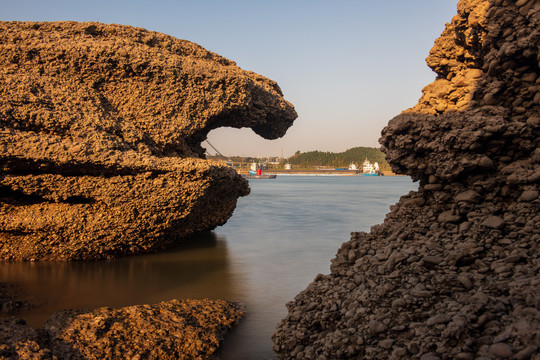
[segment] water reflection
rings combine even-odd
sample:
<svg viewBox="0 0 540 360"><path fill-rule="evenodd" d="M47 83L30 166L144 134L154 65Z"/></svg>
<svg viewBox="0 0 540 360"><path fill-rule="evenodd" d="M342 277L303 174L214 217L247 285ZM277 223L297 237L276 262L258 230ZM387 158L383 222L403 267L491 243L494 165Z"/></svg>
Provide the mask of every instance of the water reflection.
<svg viewBox="0 0 540 360"><path fill-rule="evenodd" d="M382 222L389 208L400 196L416 188L407 177L343 177L333 178L285 177L250 182L251 196L240 198L234 214L225 225L195 238L174 251L102 262L72 263L0 263L0 281L22 285L33 299L39 299L39 307L16 315L26 319L32 326L39 326L56 311L63 308L94 308L102 306L118 307L136 304L154 303L175 298L219 298L245 303L248 315L227 337L218 355L221 360L274 359L271 337L276 325L287 313L285 304L306 287L318 273L329 273L330 260L344 241L348 240L350 231L368 231L372 225Z"/></svg>
<svg viewBox="0 0 540 360"><path fill-rule="evenodd" d="M32 326L38 327L55 312L61 309L72 308L92 309L103 306L119 307L139 304L154 303L175 298L216 298L235 300L243 292L241 282L235 281L231 269L226 239L209 231L192 238L180 247L170 252L125 258L108 261L78 262L63 263L53 262L35 262L0 263L1 281L15 285L21 289L25 298L31 299L34 308L13 314L24 319Z"/></svg>

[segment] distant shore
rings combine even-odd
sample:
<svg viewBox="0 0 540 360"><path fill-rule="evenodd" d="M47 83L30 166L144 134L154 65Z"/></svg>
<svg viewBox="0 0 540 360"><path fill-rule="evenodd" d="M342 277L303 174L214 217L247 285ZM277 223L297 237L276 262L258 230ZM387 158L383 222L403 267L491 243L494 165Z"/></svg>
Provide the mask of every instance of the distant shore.
<svg viewBox="0 0 540 360"><path fill-rule="evenodd" d="M358 170L346 170L324 169L293 169L289 170L273 169L269 169L267 170L262 170L262 174L267 175L290 176L363 176L362 172ZM384 176L402 176L389 171L382 171ZM248 170L246 169L235 169L241 175L248 175Z"/></svg>

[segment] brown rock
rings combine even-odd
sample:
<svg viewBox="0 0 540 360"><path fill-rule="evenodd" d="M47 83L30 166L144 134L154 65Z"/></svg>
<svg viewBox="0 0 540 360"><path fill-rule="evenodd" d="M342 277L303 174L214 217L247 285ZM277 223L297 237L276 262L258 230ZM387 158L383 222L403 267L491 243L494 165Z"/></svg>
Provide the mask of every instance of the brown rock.
<svg viewBox="0 0 540 360"><path fill-rule="evenodd" d="M501 218L497 216L488 216L482 223L482 225L493 229L497 229L501 228L504 224L504 220Z"/></svg>
<svg viewBox="0 0 540 360"><path fill-rule="evenodd" d="M492 345L491 345L489 349L489 352L493 355L500 358L510 358L513 354L512 348L510 345L503 343L497 343Z"/></svg>
<svg viewBox="0 0 540 360"><path fill-rule="evenodd" d="M212 129L222 126L249 127L264 138L273 139L283 135L296 117L293 106L285 101L277 84L259 75L240 69L232 62L193 43L161 34L127 26L69 22L36 23L0 22L0 111L0 258L14 260L59 260L104 258L147 252L173 246L185 236L221 225L232 215L238 197L249 194L248 183L223 163L205 160L201 143Z"/></svg>
<svg viewBox="0 0 540 360"><path fill-rule="evenodd" d="M527 191L523 191L519 198L522 201L529 202L535 200L539 197L539 192L536 190L525 190Z"/></svg>
<svg viewBox="0 0 540 360"><path fill-rule="evenodd" d="M470 279L467 275L463 274L460 274L458 277L459 282L463 285L464 288L468 290L472 288L473 285Z"/></svg>
<svg viewBox="0 0 540 360"><path fill-rule="evenodd" d="M539 202L531 191L539 191L537 176L540 152L538 148L539 100L536 81L539 66L538 53L540 14L534 1L462 0L458 4L458 12L436 41L426 61L437 74L437 79L423 89L418 105L393 118L383 130L380 142L388 160L394 171L419 181L418 192L404 196L386 217L383 224L372 227L372 231L354 237L338 251L331 264L331 274L311 284L288 304L289 313L279 325L273 339L279 358L289 360L291 351L299 344L313 347L313 358L335 358L341 347L327 340L332 329L355 329L351 335L341 334L341 342L356 343L356 338L361 337L356 358L369 359L405 358L482 359L535 357L540 339L538 265L540 261ZM339 299L338 316L307 308L312 303L324 303ZM370 327L375 318L388 328L384 333L373 332ZM390 352L381 342L391 337L396 352ZM347 253L351 248L358 252L354 263L349 262ZM399 262L391 255L385 261L380 254L406 254ZM422 207L409 201L417 196L425 199ZM428 261L435 253L446 261ZM354 313L352 317L340 316L349 312Z"/></svg>
<svg viewBox="0 0 540 360"><path fill-rule="evenodd" d="M456 222L460 220L460 216L457 214L452 210L449 210L442 213L438 216L438 220L439 222L448 223L452 223Z"/></svg>
<svg viewBox="0 0 540 360"><path fill-rule="evenodd" d="M519 360L525 360L530 359L533 354L537 351L538 347L533 345L531 345L520 351L514 355L514 359Z"/></svg>
<svg viewBox="0 0 540 360"><path fill-rule="evenodd" d="M442 257L434 255L427 255L422 258L422 261L427 264L433 265L437 265L443 261L444 260Z"/></svg>
<svg viewBox="0 0 540 360"><path fill-rule="evenodd" d="M27 326L23 320L13 318L0 320L0 342L5 347L0 349L2 358L63 359L131 359L135 358L154 359L211 359L225 335L239 320L245 314L242 306L221 300L206 300L173 300L152 305L139 305L117 309L101 308L90 312L69 310L57 312L37 331Z"/></svg>
<svg viewBox="0 0 540 360"><path fill-rule="evenodd" d="M369 328L371 331L371 332L375 334L378 333L385 331L387 328L388 327L381 322L379 321L371 321L369 324Z"/></svg>
<svg viewBox="0 0 540 360"><path fill-rule="evenodd" d="M8 318L0 318L0 358L5 359L54 359L51 350L46 347L44 343L45 339L34 329L27 325L24 320L12 317Z"/></svg>
<svg viewBox="0 0 540 360"><path fill-rule="evenodd" d="M116 309L102 308L89 312L80 313L71 311L58 312L45 323L44 328L51 340L51 349L54 355L62 359L77 357L88 359L107 359L130 358L137 356L147 359L177 358L186 359L211 359L227 331L235 325L244 314L243 308L239 305L221 300L173 300L153 305L140 305Z"/></svg>
<svg viewBox="0 0 540 360"><path fill-rule="evenodd" d="M455 201L457 202L461 202L461 201L465 202L474 203L478 203L481 199L481 197L476 191L472 190L468 190L466 191L461 193L456 196Z"/></svg>
<svg viewBox="0 0 540 360"><path fill-rule="evenodd" d="M429 318L426 323L429 326L435 325L437 324L446 323L450 322L451 318L449 315L445 314L439 314Z"/></svg>

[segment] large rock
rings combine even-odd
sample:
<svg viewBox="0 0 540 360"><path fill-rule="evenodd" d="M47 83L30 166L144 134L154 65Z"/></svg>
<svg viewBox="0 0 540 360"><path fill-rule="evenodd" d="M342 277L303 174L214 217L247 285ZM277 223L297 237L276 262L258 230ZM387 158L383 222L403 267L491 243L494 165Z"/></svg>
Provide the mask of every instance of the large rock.
<svg viewBox="0 0 540 360"><path fill-rule="evenodd" d="M382 225L373 226L369 233L354 233L349 241L343 244L331 266L331 275L320 275L288 305L289 314L279 325L273 337L275 350L281 359L411 359L495 359L499 358L540 359L540 201L537 197L540 177L540 82L539 78L540 8L539 1L463 0L458 3L458 12L431 50L427 62L437 74L436 81L426 87L418 104L390 121L380 140L394 171L420 181L419 190L404 196L393 206Z"/></svg>
<svg viewBox="0 0 540 360"><path fill-rule="evenodd" d="M61 311L53 315L41 329L32 329L23 320L12 318L0 319L0 358L5 359L182 359L211 359L228 330L234 326L244 314L243 306L221 300L205 300L173 300L151 305L139 305L117 309L101 308L91 311Z"/></svg>
<svg viewBox="0 0 540 360"><path fill-rule="evenodd" d="M0 258L13 260L44 260L96 259L153 251L173 245L180 239L196 232L211 229L224 223L232 214L238 197L249 194L247 182L224 164L205 160L201 143L212 129L220 127L249 127L268 140L283 136L297 115L291 104L285 101L278 84L257 74L240 69L232 62L193 43L161 34L127 26L69 22L38 23L0 22L0 179Z"/></svg>

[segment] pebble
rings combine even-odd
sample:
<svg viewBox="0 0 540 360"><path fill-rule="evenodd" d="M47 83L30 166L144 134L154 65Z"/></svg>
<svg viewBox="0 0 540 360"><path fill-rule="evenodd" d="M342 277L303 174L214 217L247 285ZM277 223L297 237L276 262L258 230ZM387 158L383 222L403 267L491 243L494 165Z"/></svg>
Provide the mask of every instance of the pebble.
<svg viewBox="0 0 540 360"><path fill-rule="evenodd" d="M504 223L504 221L501 217L491 215L493 216L488 216L482 223L482 225L493 229L498 229L502 227Z"/></svg>
<svg viewBox="0 0 540 360"><path fill-rule="evenodd" d="M433 265L437 265L443 261L443 258L439 256L431 255L427 255L423 257L422 260L424 263Z"/></svg>
<svg viewBox="0 0 540 360"><path fill-rule="evenodd" d="M519 200L526 202L530 202L537 199L539 196L539 192L535 190L526 190L520 195Z"/></svg>
<svg viewBox="0 0 540 360"><path fill-rule="evenodd" d="M406 301L402 298L399 298L392 301L392 305L391 306L395 308L400 307L402 307L406 305Z"/></svg>
<svg viewBox="0 0 540 360"><path fill-rule="evenodd" d="M468 276L464 274L460 274L459 276L458 274L458 279L465 289L470 290L473 286L472 282Z"/></svg>
<svg viewBox="0 0 540 360"><path fill-rule="evenodd" d="M453 211L451 210L449 210L442 213L438 216L438 220L439 222L448 223L454 223L459 221L460 220L460 216Z"/></svg>
<svg viewBox="0 0 540 360"><path fill-rule="evenodd" d="M461 193L456 196L455 201L455 202L459 202L478 203L481 199L481 197L476 191L472 190L468 190L466 191Z"/></svg>
<svg viewBox="0 0 540 360"><path fill-rule="evenodd" d="M369 327L372 333L376 334L384 331L387 329L387 326L381 322L379 321L370 321L369 323Z"/></svg>
<svg viewBox="0 0 540 360"><path fill-rule="evenodd" d="M509 345L505 343L497 343L490 346L489 351L492 355L502 358L510 358L513 354L512 347Z"/></svg>
<svg viewBox="0 0 540 360"><path fill-rule="evenodd" d="M441 358L440 357L433 354L425 354L420 357L420 360L441 360Z"/></svg>
<svg viewBox="0 0 540 360"><path fill-rule="evenodd" d="M450 322L451 318L449 315L445 314L438 314L436 315L431 317L427 320L426 324L429 326L435 325L438 324Z"/></svg>
<svg viewBox="0 0 540 360"><path fill-rule="evenodd" d="M396 340L390 339L386 339L379 342L379 346L383 347L381 348L389 349L391 348L395 341Z"/></svg>
<svg viewBox="0 0 540 360"><path fill-rule="evenodd" d="M529 345L524 349L515 354L514 357L515 360L525 360L530 359L532 355L536 353L538 349L538 346L534 345Z"/></svg>

